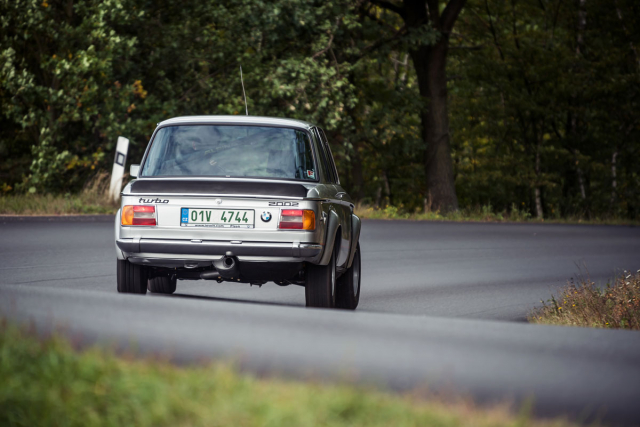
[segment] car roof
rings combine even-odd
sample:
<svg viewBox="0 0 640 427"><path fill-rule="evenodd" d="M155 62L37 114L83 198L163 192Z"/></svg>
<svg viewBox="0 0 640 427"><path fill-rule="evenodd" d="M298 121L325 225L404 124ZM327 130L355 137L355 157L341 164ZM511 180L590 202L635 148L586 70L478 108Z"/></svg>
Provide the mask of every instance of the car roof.
<svg viewBox="0 0 640 427"><path fill-rule="evenodd" d="M232 124L255 125L266 125L288 127L307 129L314 127L314 124L299 120L284 118L254 116L232 115L205 115L201 116L184 116L172 118L158 123L158 127L171 125L190 124Z"/></svg>

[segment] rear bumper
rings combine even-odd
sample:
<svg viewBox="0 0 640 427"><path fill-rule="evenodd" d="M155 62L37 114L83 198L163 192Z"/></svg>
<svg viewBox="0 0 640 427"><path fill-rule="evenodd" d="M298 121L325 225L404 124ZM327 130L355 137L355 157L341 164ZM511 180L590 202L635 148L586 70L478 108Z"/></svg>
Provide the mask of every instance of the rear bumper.
<svg viewBox="0 0 640 427"><path fill-rule="evenodd" d="M231 252L235 256L264 257L308 258L315 258L322 253L323 248L322 244L316 244L293 242L252 242L230 241L202 240L127 238L116 239L116 244L121 251L130 254L178 254L186 256L193 255L219 257Z"/></svg>

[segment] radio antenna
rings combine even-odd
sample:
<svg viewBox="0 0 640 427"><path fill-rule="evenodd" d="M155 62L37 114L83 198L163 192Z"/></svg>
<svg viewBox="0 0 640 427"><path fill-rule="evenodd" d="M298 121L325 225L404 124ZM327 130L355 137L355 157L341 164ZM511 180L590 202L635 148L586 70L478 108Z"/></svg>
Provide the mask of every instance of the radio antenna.
<svg viewBox="0 0 640 427"><path fill-rule="evenodd" d="M242 69L241 65L240 67L240 74L242 87L244 100L245 106L246 115L248 116L248 110L246 96L243 80Z"/></svg>

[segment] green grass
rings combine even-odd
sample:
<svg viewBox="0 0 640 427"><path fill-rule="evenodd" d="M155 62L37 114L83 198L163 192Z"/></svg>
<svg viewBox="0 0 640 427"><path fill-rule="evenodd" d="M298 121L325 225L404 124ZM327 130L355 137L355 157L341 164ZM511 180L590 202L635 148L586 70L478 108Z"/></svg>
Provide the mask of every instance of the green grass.
<svg viewBox="0 0 640 427"><path fill-rule="evenodd" d="M240 373L229 364L215 363L204 366L178 367L161 360L119 356L110 351L98 348L82 351L75 349L64 339L55 337L43 340L4 321L0 321L0 426L281 426L515 426L572 425L563 420L537 421L525 415L513 415L504 406L481 409L464 400L453 403L411 395L397 395L352 386L257 378Z"/></svg>
<svg viewBox="0 0 640 427"><path fill-rule="evenodd" d="M0 195L0 215L50 215L115 214L120 205L109 200L107 194L109 183L109 174L101 172L88 181L83 190L77 194L56 195L46 194L10 194ZM544 219L532 218L528 212L519 209L514 205L509 211L497 212L490 205L471 208L464 208L444 215L437 211L411 213L404 211L402 207L388 206L381 208L376 208L362 204L358 204L354 211L360 218L367 219L433 221L479 222L523 222L585 224L640 225L640 221L614 217L591 218L587 219L579 217Z"/></svg>
<svg viewBox="0 0 640 427"><path fill-rule="evenodd" d="M594 282L586 278L581 278L577 284L572 281L560 291L557 296L552 296L547 302L541 301L543 305L532 312L528 317L530 323L621 329L627 329L640 330L640 269L635 273L625 272L615 280L613 284L608 284L602 288L596 286Z"/></svg>
<svg viewBox="0 0 640 427"><path fill-rule="evenodd" d="M455 212L443 214L438 211L422 212L408 212L398 207L389 205L383 208L376 208L368 205L358 204L354 211L360 218L367 219L397 220L399 219L419 221L444 221L467 222L523 222L546 223L587 224L632 225L640 225L640 221L614 217L598 217L590 218L574 217L543 219L534 218L528 212L519 209L514 205L509 211L495 212L491 205L469 208L462 208Z"/></svg>

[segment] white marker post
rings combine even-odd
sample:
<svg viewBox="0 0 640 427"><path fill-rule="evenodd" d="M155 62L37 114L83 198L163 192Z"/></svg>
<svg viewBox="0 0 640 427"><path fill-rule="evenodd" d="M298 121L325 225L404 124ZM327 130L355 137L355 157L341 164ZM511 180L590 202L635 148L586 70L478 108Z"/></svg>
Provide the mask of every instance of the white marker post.
<svg viewBox="0 0 640 427"><path fill-rule="evenodd" d="M125 169L126 160L129 143L129 139L119 136L117 142L116 153L114 161L109 192L109 196L112 200L117 202L119 199L122 186L122 180Z"/></svg>

